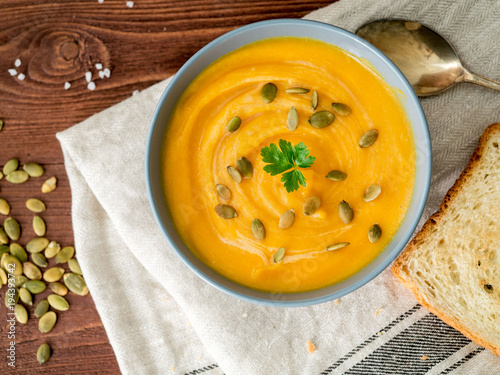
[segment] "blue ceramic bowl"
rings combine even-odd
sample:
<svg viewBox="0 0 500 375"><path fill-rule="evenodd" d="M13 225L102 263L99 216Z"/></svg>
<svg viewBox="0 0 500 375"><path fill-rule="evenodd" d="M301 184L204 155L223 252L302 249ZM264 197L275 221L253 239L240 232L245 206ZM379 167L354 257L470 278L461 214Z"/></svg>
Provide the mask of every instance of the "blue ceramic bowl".
<svg viewBox="0 0 500 375"><path fill-rule="evenodd" d="M302 20L282 19L255 23L232 31L218 38L197 52L178 72L167 87L158 104L152 120L147 142L145 166L147 187L151 206L158 224L171 247L188 267L205 281L217 288L237 298L259 304L290 307L310 305L329 301L345 295L363 286L388 267L403 249L414 231L424 209L430 184L431 172L431 147L430 138L425 117L418 99L411 86L398 68L379 50L356 35L332 25L312 21ZM277 294L257 291L235 283L218 274L193 255L183 242L173 227L163 196L160 177L160 153L164 132L171 112L177 100L193 79L206 67L220 57L242 46L263 39L280 36L308 37L335 45L371 63L389 85L400 90L400 98L411 124L415 143L416 155L416 175L414 191L408 212L394 238L375 260L354 275L340 283L314 291L288 294L282 293Z"/></svg>

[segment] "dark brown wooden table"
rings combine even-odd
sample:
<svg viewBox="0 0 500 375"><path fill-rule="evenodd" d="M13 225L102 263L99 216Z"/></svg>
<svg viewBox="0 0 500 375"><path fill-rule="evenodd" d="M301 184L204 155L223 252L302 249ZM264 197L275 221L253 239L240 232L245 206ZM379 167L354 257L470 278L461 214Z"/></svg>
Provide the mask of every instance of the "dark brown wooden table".
<svg viewBox="0 0 500 375"><path fill-rule="evenodd" d="M71 221L71 193L64 167L63 156L55 134L127 98L136 90L142 90L171 75L200 48L222 34L240 26L261 20L277 18L299 18L312 11L330 4L334 0L276 0L272 1L242 0L137 0L131 9L125 0L54 0L1 0L0 7L0 118L6 123L0 134L0 167L10 158L18 158L21 164L33 161L42 164L47 171L43 177L31 179L22 185L15 185L0 179L0 196L8 200L12 207L11 216L17 218L24 230L18 243L25 245L34 235L31 227L32 213L25 208L25 201L32 197L43 198L48 209L42 215L48 226L46 237L63 245L74 245ZM54 329L47 334L40 333L32 308L28 308L30 319L26 325L17 323L15 342L16 351L15 370L8 366L5 353L9 347L7 313L3 300L6 289L5 285L1 290L2 301L0 309L0 374L118 374L119 368L91 296L80 297L71 293L67 296L71 309L61 314ZM54 351L50 361L41 367L36 360L36 349L44 342L48 342ZM43 181L50 176L58 177L58 188L50 194L42 194L39 189ZM99 79L95 63L101 63L112 71L110 79ZM88 89L84 74L92 70L96 88L93 92ZM50 293L46 291L35 297L35 303ZM71 88L65 91L64 82L71 82ZM16 69L17 75L11 76L8 69ZM15 59L21 59L21 66L15 67ZM0 214L0 224L5 219Z"/></svg>

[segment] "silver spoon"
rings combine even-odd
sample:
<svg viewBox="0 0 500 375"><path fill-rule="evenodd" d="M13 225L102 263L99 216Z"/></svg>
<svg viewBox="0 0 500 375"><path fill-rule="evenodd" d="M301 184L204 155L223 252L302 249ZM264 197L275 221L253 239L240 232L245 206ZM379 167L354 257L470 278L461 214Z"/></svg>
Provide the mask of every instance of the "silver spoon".
<svg viewBox="0 0 500 375"><path fill-rule="evenodd" d="M471 82L500 91L500 83L478 75L469 71L463 67L457 54L451 45L439 34L417 22L400 20L380 20L363 25L355 33L377 47L384 53L399 67L410 83L418 96L425 96L438 94L459 82Z"/></svg>

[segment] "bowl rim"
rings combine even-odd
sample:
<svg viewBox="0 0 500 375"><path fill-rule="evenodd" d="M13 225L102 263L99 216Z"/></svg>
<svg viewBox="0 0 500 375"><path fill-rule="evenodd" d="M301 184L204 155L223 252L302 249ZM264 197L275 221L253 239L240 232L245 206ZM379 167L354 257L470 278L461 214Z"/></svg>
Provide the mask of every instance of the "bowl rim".
<svg viewBox="0 0 500 375"><path fill-rule="evenodd" d="M240 27L222 35L210 42L198 51L177 71L168 84L158 102L151 120L146 142L145 163L145 175L148 198L155 220L168 244L185 265L199 277L212 286L225 293L242 300L262 305L278 307L302 307L326 302L339 298L360 288L382 273L399 255L403 250L416 229L425 208L430 187L432 171L432 151L430 134L427 121L420 102L412 87L400 69L380 50L365 40L353 33L339 27L323 22L311 20L283 18L256 22ZM316 297L293 300L268 299L245 294L220 283L204 273L193 264L176 245L168 232L157 208L158 204L166 205L164 201L157 202L154 197L151 171L153 134L158 122L162 108L169 94L186 70L209 50L221 43L240 34L249 32L257 28L269 26L288 26L297 24L308 25L318 28L325 28L351 38L376 55L396 74L405 88L408 102L414 103L417 117L420 121L424 138L422 143L426 146L424 151L429 155L422 167L426 172L422 197L414 209L415 214L410 223L407 231L399 242L403 245L396 252L397 246L386 256L382 262L365 276L338 291ZM221 275L225 279L231 284L255 292L255 290L237 283ZM296 293L282 293L286 295L291 294L296 295L305 294L309 292L298 292ZM367 267L382 254L383 251L363 268ZM272 292L261 292L272 296ZM393 238L397 235L399 227ZM407 218L406 214L403 222Z"/></svg>

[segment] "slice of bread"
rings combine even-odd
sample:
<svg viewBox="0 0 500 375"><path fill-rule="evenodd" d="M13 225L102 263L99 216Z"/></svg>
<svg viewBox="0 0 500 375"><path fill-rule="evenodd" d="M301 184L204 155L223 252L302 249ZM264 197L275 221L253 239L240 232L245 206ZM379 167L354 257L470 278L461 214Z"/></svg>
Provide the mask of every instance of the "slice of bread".
<svg viewBox="0 0 500 375"><path fill-rule="evenodd" d="M491 350L496 356L500 354L500 124L489 125L485 131L467 166L444 199L438 212L429 219L393 265L392 270L399 280L414 293L418 301L425 307L445 322L458 330L477 344Z"/></svg>

